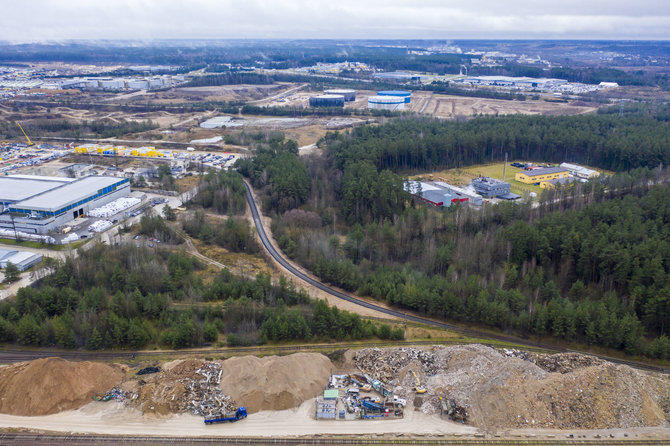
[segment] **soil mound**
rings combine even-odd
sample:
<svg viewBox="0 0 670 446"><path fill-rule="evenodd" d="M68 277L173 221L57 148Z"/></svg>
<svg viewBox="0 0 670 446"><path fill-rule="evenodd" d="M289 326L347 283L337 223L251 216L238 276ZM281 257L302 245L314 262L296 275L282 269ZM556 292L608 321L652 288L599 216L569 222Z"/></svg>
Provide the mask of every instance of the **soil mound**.
<svg viewBox="0 0 670 446"><path fill-rule="evenodd" d="M468 423L486 429L529 427L593 429L597 428L655 426L665 423L664 413L670 405L670 376L637 370L626 366L613 364L587 355L575 354L541 355L522 352L501 352L482 345L466 345L447 347L435 347L425 350L411 348L367 349L357 352L353 359L359 369L394 386L394 391L411 401L425 413L440 413L441 398L468 412ZM410 370L418 374L428 392L418 397L413 389L416 383Z"/></svg>
<svg viewBox="0 0 670 446"><path fill-rule="evenodd" d="M45 358L0 368L0 413L25 416L45 415L78 408L90 402L95 394L103 394L110 388L120 383L124 374L121 368L100 363L86 362L72 362L59 358Z"/></svg>
<svg viewBox="0 0 670 446"><path fill-rule="evenodd" d="M299 406L304 401L314 397L321 393L326 385L333 366L329 358L321 354L313 353L298 353L281 357L273 356L260 358L252 356L236 357L225 360L222 364L223 373L220 385L224 392L236 400L239 405L245 406L248 412L252 413L264 410L283 410Z"/></svg>

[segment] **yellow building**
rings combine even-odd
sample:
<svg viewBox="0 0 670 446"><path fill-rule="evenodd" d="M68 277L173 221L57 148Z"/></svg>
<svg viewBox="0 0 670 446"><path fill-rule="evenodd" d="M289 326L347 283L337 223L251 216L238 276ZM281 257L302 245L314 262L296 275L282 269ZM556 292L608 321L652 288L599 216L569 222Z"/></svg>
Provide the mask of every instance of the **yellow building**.
<svg viewBox="0 0 670 446"><path fill-rule="evenodd" d="M560 178L566 178L570 175L567 169L558 167L551 167L519 172L515 174L515 179L520 182L527 184L534 184Z"/></svg>

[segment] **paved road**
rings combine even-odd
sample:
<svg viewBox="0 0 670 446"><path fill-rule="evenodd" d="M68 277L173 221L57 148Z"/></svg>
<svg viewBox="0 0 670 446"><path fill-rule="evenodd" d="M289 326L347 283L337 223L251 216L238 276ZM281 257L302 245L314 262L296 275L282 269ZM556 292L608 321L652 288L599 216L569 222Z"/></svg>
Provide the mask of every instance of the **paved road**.
<svg viewBox="0 0 670 446"><path fill-rule="evenodd" d="M270 255L290 273L307 283L335 297L387 315L410 321L459 332L472 337L505 341L536 348L558 351L568 351L589 354L613 362L626 364L632 367L657 371L670 374L670 369L638 362L622 360L617 358L547 345L529 340L464 328L451 324L414 315L383 307L356 297L340 292L305 274L290 263L273 246L266 233L249 185L244 181L247 194L247 199L257 231L263 245Z"/></svg>

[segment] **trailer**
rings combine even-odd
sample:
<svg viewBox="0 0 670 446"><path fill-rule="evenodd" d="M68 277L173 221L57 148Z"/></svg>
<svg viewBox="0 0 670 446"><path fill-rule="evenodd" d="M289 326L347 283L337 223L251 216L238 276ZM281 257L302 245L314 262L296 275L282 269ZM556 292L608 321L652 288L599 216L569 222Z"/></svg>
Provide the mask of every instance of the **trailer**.
<svg viewBox="0 0 670 446"><path fill-rule="evenodd" d="M236 411L223 414L216 415L210 416L205 418L204 423L208 425L223 422L235 422L247 417L247 412L245 407L239 407Z"/></svg>

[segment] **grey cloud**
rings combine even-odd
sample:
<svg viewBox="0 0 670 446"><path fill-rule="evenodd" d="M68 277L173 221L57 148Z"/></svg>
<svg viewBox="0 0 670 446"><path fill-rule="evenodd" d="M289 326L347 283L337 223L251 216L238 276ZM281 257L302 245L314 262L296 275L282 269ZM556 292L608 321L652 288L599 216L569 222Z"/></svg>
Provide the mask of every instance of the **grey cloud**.
<svg viewBox="0 0 670 446"><path fill-rule="evenodd" d="M595 0L532 1L510 0L505 1L479 0L460 1L442 0L337 0L333 1L301 0L109 0L105 1L77 0L30 0L19 2L4 0L2 4L3 25L0 29L0 39L14 41L83 39L218 38L527 38L670 39L670 0L645 0L634 2Z"/></svg>

